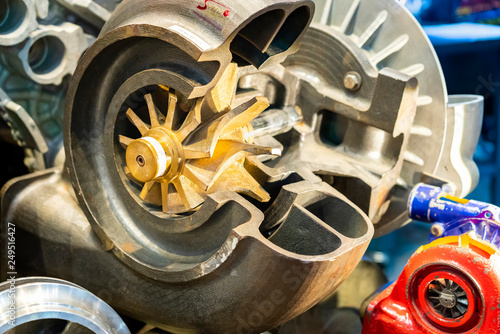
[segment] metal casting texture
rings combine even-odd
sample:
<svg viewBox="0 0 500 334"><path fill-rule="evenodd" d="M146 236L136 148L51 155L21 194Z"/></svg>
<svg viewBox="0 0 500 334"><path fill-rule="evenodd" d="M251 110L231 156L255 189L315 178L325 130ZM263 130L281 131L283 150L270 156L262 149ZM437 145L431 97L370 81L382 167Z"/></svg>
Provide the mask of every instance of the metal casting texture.
<svg viewBox="0 0 500 334"><path fill-rule="evenodd" d="M304 181L286 186L282 196L295 204L289 218L269 240L258 231L263 215L238 195L221 193L211 199L212 205L228 202L219 222L228 225L242 213L240 207L244 205L249 212L242 217L247 220L229 232L219 251L202 265L197 273L203 277L195 279L194 274L189 281L184 277L173 284L144 276L119 260L110 252L105 251L80 208L65 177L58 170L48 170L13 180L2 190L2 228L8 221L16 224L18 274L22 276L35 274L62 278L77 283L93 292L121 312L175 333L260 333L287 321L304 312L332 292L352 271L364 253L373 233L373 227L368 218L352 205L340 194L325 184ZM325 199L341 219L322 222L311 213L325 206ZM219 231L203 236L207 242L218 237ZM197 247L204 247L203 242L197 242Z"/></svg>
<svg viewBox="0 0 500 334"><path fill-rule="evenodd" d="M121 108L131 96L134 104L141 95L136 92L153 85L165 85L188 99L204 96L215 84L226 69L233 55L229 49L239 33L248 34L244 29L268 13L283 15L282 20L264 30L267 41L258 52L268 60L284 56L298 44L295 40L302 32L287 37L289 18L294 22L296 13L305 14L304 29L308 24L313 12L313 4L309 1L258 1L249 9L244 3L224 4L231 11L227 17L217 9L220 4L208 11L198 4L181 1L149 1L126 1L119 5L96 42L83 56L69 87L65 115L65 146L69 169L77 196L88 218L107 249L138 270L158 279L180 281L199 277L204 270L186 265L176 268L168 267L177 262L173 254L181 252L185 257L180 261L198 265L214 254L227 236L227 231L217 233L218 237L199 247L193 247L194 234L200 236L199 231L188 234L209 220L213 213L229 200L209 201L191 216L168 217L152 213L146 208L137 204L132 194L124 186L115 163L123 149L118 144L115 126L123 116ZM271 55L265 52L277 52L273 45L274 41L282 42L284 37L290 43L282 52ZM233 224L239 224L247 219L248 210L241 208L242 212L234 218ZM239 57L251 59L255 50L248 46L248 54L238 53ZM221 229L222 218L214 218L217 223L209 229ZM201 19L199 15L209 15L212 25ZM181 271L192 272L183 277ZM249 35L245 37L257 44ZM224 29L216 25L224 23ZM184 236L192 241L183 240Z"/></svg>
<svg viewBox="0 0 500 334"><path fill-rule="evenodd" d="M0 17L0 46L11 46L20 43L28 37L30 33L34 31L38 26L37 18L43 19L47 17L49 9L49 4L48 0L10 0L2 2Z"/></svg>
<svg viewBox="0 0 500 334"><path fill-rule="evenodd" d="M374 222L378 236L388 233L409 222L406 212L406 201L413 185L421 180L448 182L454 185L458 193L469 193L478 181L477 167L471 161L471 148L476 146L480 131L477 125L481 122L482 102L476 97L452 96L448 109L446 88L440 64L429 40L418 22L403 6L395 1L373 0L350 0L326 1L316 0L317 10L312 24L305 34L298 52L289 56L281 66L244 73L240 81L240 89L253 89L270 100L271 105L278 107L300 106L305 120L295 126L295 133L277 138L282 144L289 147L283 157L275 162L273 166L281 166L291 160L299 159L360 207ZM351 90L349 80L351 76L359 80L359 87Z"/></svg>

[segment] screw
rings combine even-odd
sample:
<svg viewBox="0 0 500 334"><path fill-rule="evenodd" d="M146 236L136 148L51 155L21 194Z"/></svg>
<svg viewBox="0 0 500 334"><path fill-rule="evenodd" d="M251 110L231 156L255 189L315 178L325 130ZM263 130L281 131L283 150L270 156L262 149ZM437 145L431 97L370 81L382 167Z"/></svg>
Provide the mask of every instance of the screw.
<svg viewBox="0 0 500 334"><path fill-rule="evenodd" d="M439 224L433 224L431 228L431 234L436 237L440 237L444 234L444 230L442 226Z"/></svg>
<svg viewBox="0 0 500 334"><path fill-rule="evenodd" d="M345 88L351 91L356 91L360 89L362 84L362 79L359 73L353 71L349 71L345 76L344 79L344 84Z"/></svg>

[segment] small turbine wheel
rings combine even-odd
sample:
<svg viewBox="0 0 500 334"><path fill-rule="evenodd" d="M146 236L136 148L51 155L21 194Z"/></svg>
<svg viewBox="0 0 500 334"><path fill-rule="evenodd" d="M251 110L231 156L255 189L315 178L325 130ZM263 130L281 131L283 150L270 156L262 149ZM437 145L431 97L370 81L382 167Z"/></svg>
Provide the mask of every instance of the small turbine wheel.
<svg viewBox="0 0 500 334"><path fill-rule="evenodd" d="M468 309L469 301L463 288L458 284L449 279L436 279L429 284L427 292L427 297L433 309L445 318L452 319L456 319L465 315Z"/></svg>
<svg viewBox="0 0 500 334"><path fill-rule="evenodd" d="M258 155L281 155L279 150L253 145L250 121L270 106L266 98L256 97L233 109L231 105L236 90L238 66L231 64L225 72L214 89L204 98L199 98L194 101L188 114L179 107L178 97L174 90L162 85L157 86L155 93L144 95L148 110L150 124L145 123L130 107L126 113L128 120L141 132L141 137L136 139L120 135L119 142L126 150L126 162L125 173L130 180L142 186L140 197L144 202L162 207L163 212L169 214L178 214L191 211L203 203L209 194L221 191L232 191L248 195L260 201L267 201L271 198L247 168L246 158ZM158 101L168 106L165 114L160 110ZM180 128L175 126L180 122Z"/></svg>

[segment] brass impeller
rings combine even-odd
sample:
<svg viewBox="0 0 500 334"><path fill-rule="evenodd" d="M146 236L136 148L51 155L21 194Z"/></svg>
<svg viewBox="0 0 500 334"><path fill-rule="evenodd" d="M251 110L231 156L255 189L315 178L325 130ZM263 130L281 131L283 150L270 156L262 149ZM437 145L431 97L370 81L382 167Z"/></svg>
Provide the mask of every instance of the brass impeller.
<svg viewBox="0 0 500 334"><path fill-rule="evenodd" d="M143 186L140 197L144 202L161 206L164 213L177 214L191 211L203 203L209 194L221 191L232 191L248 195L260 201L268 201L270 197L246 166L246 158L257 155L278 155L282 153L271 148L254 145L250 135L251 129L250 121L270 106L266 98L256 97L233 109L231 105L236 90L238 66L231 64L225 72L216 86L206 97L196 99L192 104L191 109L178 129L174 130L175 120L181 118L185 112L178 107L178 96L171 88L161 85L156 88L161 92L154 96L165 96L168 101L166 115L162 115L152 93L144 96L149 112L150 124L146 124L130 107L126 114L129 120L141 133L141 138L135 139L120 135L118 140L126 150L126 163L125 172L129 179Z"/></svg>

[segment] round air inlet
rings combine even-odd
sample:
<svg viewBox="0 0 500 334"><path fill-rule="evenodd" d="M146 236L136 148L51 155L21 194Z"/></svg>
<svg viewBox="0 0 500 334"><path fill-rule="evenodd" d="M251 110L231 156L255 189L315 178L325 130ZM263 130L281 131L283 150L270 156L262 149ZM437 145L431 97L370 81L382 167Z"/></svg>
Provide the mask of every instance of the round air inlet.
<svg viewBox="0 0 500 334"><path fill-rule="evenodd" d="M476 327L481 320L480 316L483 305L479 288L462 272L454 268L447 266L430 266L417 272L413 280L413 296L414 302L417 307L417 312L435 327L445 332L464 332Z"/></svg>
<svg viewBox="0 0 500 334"><path fill-rule="evenodd" d="M29 50L28 59L29 65L33 72L38 75L43 75L51 72L58 68L62 63L66 53L66 49L62 41L58 38L54 36L45 36L35 41Z"/></svg>
<svg viewBox="0 0 500 334"><path fill-rule="evenodd" d="M0 0L0 35L7 35L18 29L22 25L25 20L27 13L27 7L25 3L21 0Z"/></svg>

